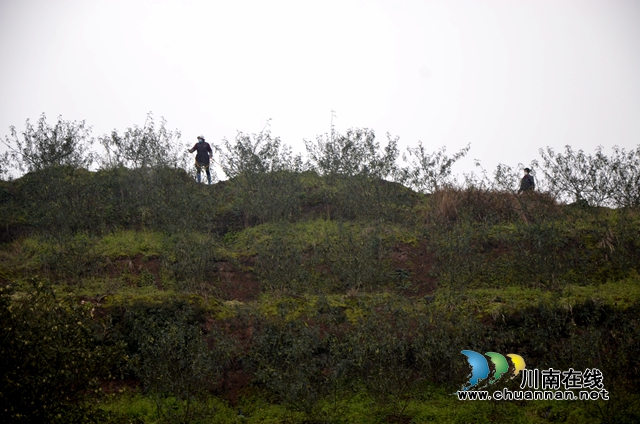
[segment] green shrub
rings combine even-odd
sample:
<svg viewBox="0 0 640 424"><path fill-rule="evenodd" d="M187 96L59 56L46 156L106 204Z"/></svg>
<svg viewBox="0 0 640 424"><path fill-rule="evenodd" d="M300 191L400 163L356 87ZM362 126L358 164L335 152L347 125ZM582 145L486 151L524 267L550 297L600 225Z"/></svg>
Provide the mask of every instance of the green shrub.
<svg viewBox="0 0 640 424"><path fill-rule="evenodd" d="M255 270L261 279L264 288L270 290L277 290L283 293L287 292L300 294L308 291L312 288L311 275L309 271L309 264L304 263L305 252L294 244L295 233L292 229L282 226L277 226L269 237L255 247L257 254L255 265Z"/></svg>
<svg viewBox="0 0 640 424"><path fill-rule="evenodd" d="M180 288L186 291L203 295L208 295L216 291L213 282L217 267L217 254L216 250L218 243L215 237L207 234L200 234L193 232L185 232L168 237L168 247L162 260L163 267L169 272L170 276Z"/></svg>
<svg viewBox="0 0 640 424"><path fill-rule="evenodd" d="M361 319L349 335L349 342L353 364L353 373L376 401L378 408L386 410L396 417L402 417L407 407L413 398L415 389L422 379L417 366L414 349L411 342L415 334L411 331L409 317L402 310L391 307L384 307L368 311L365 318Z"/></svg>
<svg viewBox="0 0 640 424"><path fill-rule="evenodd" d="M323 410L323 399L336 394L343 385L344 371L339 361L345 359L338 355L338 339L330 335L322 335L317 326L300 320L284 322L270 321L265 323L255 337L254 346L250 354L250 361L257 383L276 396L278 400L290 408L305 414L307 422L323 422L331 419L334 409Z"/></svg>
<svg viewBox="0 0 640 424"><path fill-rule="evenodd" d="M107 343L105 338L95 329L92 319L92 309L70 298L58 296L50 286L33 281L27 292L16 293L9 287L0 288L0 360L3 365L0 372L0 416L4 422L85 422L98 415L90 399L98 391L100 379L110 378L112 370L124 359L122 345Z"/></svg>
<svg viewBox="0 0 640 424"><path fill-rule="evenodd" d="M210 333L205 339L201 326L204 319L203 310L187 302L175 300L158 305L135 304L124 308L124 312L117 320L117 327L120 331L120 336L126 343L131 358L129 370L141 383L143 388L156 402L158 414L166 422L191 422L210 419L216 413L206 398L219 383L222 373L232 356L233 346L221 333Z"/></svg>
<svg viewBox="0 0 640 424"><path fill-rule="evenodd" d="M11 126L11 138L7 137L2 141L8 148L8 156L5 156L5 161L10 158L10 164L22 171L30 172L58 166L69 166L75 168L88 168L93 161L93 152L89 152L93 139L90 135L92 127L86 127L84 121L64 121L60 115L54 126L47 124L44 112L39 119L36 128L27 119L24 131L20 133L20 138L15 127Z"/></svg>

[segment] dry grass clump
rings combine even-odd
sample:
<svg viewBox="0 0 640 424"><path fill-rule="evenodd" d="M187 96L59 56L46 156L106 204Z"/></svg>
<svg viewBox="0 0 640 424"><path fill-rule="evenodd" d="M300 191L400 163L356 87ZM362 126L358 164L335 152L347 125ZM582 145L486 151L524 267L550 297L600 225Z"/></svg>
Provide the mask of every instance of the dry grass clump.
<svg viewBox="0 0 640 424"><path fill-rule="evenodd" d="M461 220L491 224L511 222L534 222L540 219L558 215L561 211L559 205L553 197L545 193L533 192L527 192L519 195L509 192L472 188L455 188L451 187L436 191L429 197L429 207L424 209L423 218L425 224L438 225L450 225Z"/></svg>

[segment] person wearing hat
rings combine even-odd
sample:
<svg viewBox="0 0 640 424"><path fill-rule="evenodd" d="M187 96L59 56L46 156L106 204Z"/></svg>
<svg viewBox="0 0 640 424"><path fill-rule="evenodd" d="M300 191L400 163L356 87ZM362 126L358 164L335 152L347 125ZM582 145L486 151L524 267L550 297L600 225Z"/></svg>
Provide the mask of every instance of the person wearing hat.
<svg viewBox="0 0 640 424"><path fill-rule="evenodd" d="M520 189L518 190L518 194L525 191L533 190L535 187L534 176L530 175L530 171L529 167L524 169L525 174L521 180Z"/></svg>
<svg viewBox="0 0 640 424"><path fill-rule="evenodd" d="M211 184L211 176L209 167L212 156L212 150L209 144L205 140L204 135L197 136L198 141L189 151L189 153L197 152L195 159L195 163L197 171L197 180L199 184L201 180L201 171L204 167L208 180L208 184Z"/></svg>

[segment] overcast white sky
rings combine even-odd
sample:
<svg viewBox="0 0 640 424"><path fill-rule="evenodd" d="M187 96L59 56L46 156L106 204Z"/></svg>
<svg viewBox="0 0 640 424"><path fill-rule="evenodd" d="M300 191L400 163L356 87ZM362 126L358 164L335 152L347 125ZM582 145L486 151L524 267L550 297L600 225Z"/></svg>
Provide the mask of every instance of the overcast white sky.
<svg viewBox="0 0 640 424"><path fill-rule="evenodd" d="M466 167L477 157L489 171L499 162L515 165L538 157L537 149L548 145L560 150L566 144L592 152L597 145L632 148L640 144L640 0L369 0L275 1L0 0L0 137L9 134L10 124L21 130L27 117L34 123L44 111L52 124L58 115L69 120L85 120L96 136L144 123L147 112L166 117L169 129L180 129L185 147L202 132L209 142L218 143L223 137L233 139L237 131L259 132L271 117L271 132L299 152L305 152L302 141L330 131L331 109L336 110L335 127L340 132L352 127L372 127L383 142L386 132L399 136L402 147L423 142L431 151L445 145L450 153L472 143Z"/></svg>

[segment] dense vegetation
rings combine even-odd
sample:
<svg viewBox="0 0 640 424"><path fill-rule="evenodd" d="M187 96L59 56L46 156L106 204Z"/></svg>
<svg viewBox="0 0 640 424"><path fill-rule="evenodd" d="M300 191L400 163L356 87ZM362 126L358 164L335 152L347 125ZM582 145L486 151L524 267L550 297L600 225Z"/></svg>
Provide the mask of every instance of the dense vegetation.
<svg viewBox="0 0 640 424"><path fill-rule="evenodd" d="M356 129L307 141L305 159L266 133L238 136L215 147L217 160L227 179L210 186L196 183L178 144L180 135L152 122L98 139L104 153L92 151L93 140L83 123L61 121L50 127L43 116L35 128L28 123L22 135L13 128L0 173L23 172L22 177L0 181L0 354L0 417L7 422L635 422L640 419L640 275L640 152L615 148L612 154L541 150L541 160L533 165L539 190L517 194L519 175L513 168L500 164L491 177L485 172L456 178L450 169L470 148L448 156L444 148L429 154L422 144L402 156L392 136L382 147L371 130ZM602 371L610 401L518 401L464 402L451 395L465 382L470 369L460 352L465 349L486 352L519 353L531 368L579 369L596 368ZM516 381L504 381L500 387L517 387Z"/></svg>

